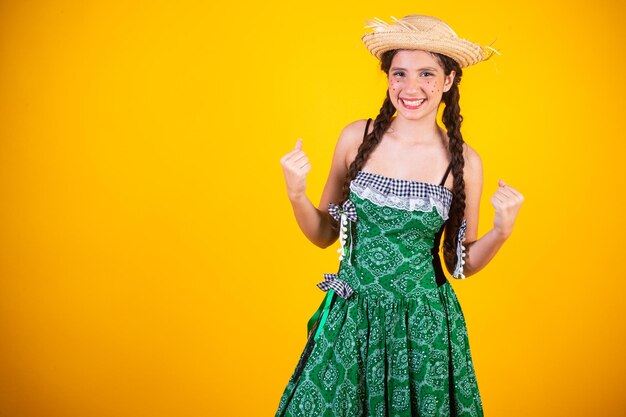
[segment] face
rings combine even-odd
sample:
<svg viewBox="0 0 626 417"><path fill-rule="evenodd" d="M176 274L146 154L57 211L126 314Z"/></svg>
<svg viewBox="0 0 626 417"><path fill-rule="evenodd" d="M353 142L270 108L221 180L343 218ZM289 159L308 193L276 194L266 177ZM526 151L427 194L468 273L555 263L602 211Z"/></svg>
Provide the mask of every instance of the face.
<svg viewBox="0 0 626 417"><path fill-rule="evenodd" d="M455 72L451 71L450 75L446 76L443 68L436 58L428 52L419 50L399 50L393 58L388 75L388 86L390 98L398 113L398 117L414 120L429 118L435 120L442 95L450 89L454 80Z"/></svg>

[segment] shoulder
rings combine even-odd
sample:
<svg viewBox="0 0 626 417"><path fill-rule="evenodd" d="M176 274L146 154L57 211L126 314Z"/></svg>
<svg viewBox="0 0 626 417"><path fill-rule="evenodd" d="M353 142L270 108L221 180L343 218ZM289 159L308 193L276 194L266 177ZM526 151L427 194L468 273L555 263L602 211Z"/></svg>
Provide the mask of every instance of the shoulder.
<svg viewBox="0 0 626 417"><path fill-rule="evenodd" d="M343 156L347 167L354 158L362 142L365 135L365 129L368 119L359 119L344 126L337 142L337 149ZM373 130L373 119L368 128L368 133Z"/></svg>
<svg viewBox="0 0 626 417"><path fill-rule="evenodd" d="M463 149L464 149L463 154L465 167L464 170L464 177L471 182L480 182L482 179L483 171L482 160L478 152L466 142L464 142Z"/></svg>
<svg viewBox="0 0 626 417"><path fill-rule="evenodd" d="M464 150L463 153L465 164L473 167L482 166L482 160L478 152L470 145L466 142L464 142L463 147Z"/></svg>
<svg viewBox="0 0 626 417"><path fill-rule="evenodd" d="M364 136L365 132L365 128L367 124L367 119L360 119L350 123L344 127L342 131L340 136L340 140L342 139L345 141L361 142ZM373 119L368 129L368 132L371 132L373 128Z"/></svg>

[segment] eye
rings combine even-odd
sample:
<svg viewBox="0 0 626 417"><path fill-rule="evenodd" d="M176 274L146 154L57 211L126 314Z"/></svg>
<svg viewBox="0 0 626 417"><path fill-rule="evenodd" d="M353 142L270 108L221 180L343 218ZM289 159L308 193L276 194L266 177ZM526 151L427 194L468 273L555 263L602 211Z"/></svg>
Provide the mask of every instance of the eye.
<svg viewBox="0 0 626 417"><path fill-rule="evenodd" d="M435 75L429 72L423 72L422 75L428 76L432 76Z"/></svg>
<svg viewBox="0 0 626 417"><path fill-rule="evenodd" d="M395 76L401 77L404 76L404 72L402 71L397 71L392 74Z"/></svg>

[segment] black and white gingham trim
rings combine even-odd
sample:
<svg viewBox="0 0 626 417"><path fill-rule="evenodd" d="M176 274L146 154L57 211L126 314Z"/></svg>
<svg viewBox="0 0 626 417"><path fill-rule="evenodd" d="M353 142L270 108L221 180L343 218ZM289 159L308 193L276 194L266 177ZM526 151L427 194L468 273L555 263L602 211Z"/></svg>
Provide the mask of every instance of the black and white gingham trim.
<svg viewBox="0 0 626 417"><path fill-rule="evenodd" d="M332 202L328 204L328 209L329 213L336 221L340 222L341 215L345 214L348 220L354 222L358 219L356 207L352 201L348 199L341 205L336 204Z"/></svg>
<svg viewBox="0 0 626 417"><path fill-rule="evenodd" d="M338 279L338 274L332 274L324 274L324 281L317 284L318 287L324 291L327 291L331 288L336 292L338 296L347 299L353 294L353 290L345 280Z"/></svg>
<svg viewBox="0 0 626 417"><path fill-rule="evenodd" d="M357 175L354 181L358 183L367 184L373 184L384 194L392 194L398 196L413 196L424 197L430 195L434 195L446 203L451 203L452 197L452 192L442 185L431 183L389 177L374 173L363 171L358 171Z"/></svg>
<svg viewBox="0 0 626 417"><path fill-rule="evenodd" d="M399 179L359 170L356 177L352 182L350 188L362 198L365 198L378 205L410 210L430 211L434 205L443 220L447 220L449 210L454 194L444 186L432 183L421 182L412 180Z"/></svg>

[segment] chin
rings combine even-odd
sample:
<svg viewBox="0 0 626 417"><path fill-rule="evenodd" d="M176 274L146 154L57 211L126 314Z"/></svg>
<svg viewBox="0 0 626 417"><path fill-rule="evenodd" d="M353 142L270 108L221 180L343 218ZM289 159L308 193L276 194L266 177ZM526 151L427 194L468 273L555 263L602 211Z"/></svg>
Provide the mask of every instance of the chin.
<svg viewBox="0 0 626 417"><path fill-rule="evenodd" d="M399 116L407 120L414 120L414 121L426 119L430 114L431 113L426 113L420 112L419 114L417 113L413 113L397 112L397 116Z"/></svg>

